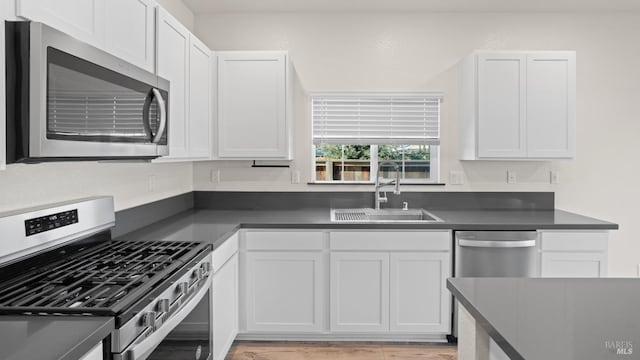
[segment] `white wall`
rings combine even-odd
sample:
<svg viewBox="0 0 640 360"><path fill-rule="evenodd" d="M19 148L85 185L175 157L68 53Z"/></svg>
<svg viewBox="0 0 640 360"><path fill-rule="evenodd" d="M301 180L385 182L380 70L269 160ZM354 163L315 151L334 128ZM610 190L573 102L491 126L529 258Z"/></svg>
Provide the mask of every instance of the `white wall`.
<svg viewBox="0 0 640 360"><path fill-rule="evenodd" d="M192 191L192 163L159 164L145 163L100 163L88 162L70 163L52 163L32 165L18 164L8 165L6 171L0 171L0 211L12 210L37 205L96 195L114 195L116 210L120 210L191 191Z"/></svg>
<svg viewBox="0 0 640 360"><path fill-rule="evenodd" d="M170 13L192 32L193 32L194 28L195 18L193 12L184 4L182 0L156 0L162 7Z"/></svg>
<svg viewBox="0 0 640 360"><path fill-rule="evenodd" d="M80 163L57 163L30 165L8 165L5 171L0 171L0 212L71 199L97 195L114 195L116 211L191 191L193 187L192 175L193 167L191 163L167 164L135 163L108 163L82 162ZM178 0L163 0L162 3L167 3L168 9L174 16L187 22L187 26L193 27L193 14ZM13 4L6 1L0 8L0 18L9 18L14 12ZM0 135L4 137L4 126L1 126ZM0 152L0 158L4 159L4 148ZM4 78L0 83L4 89ZM0 125L4 125L2 119L0 117ZM1 52L3 58L5 52Z"/></svg>
<svg viewBox="0 0 640 360"><path fill-rule="evenodd" d="M637 206L640 202L640 162L634 147L640 132L638 104L640 96L640 44L634 39L640 32L640 13L611 14L557 13L514 14L510 13L420 13L370 14L366 13L272 14L249 14L196 15L195 32L210 48L218 50L289 50L301 84L305 91L359 90L376 91L432 90L446 92L442 116L441 180L447 181L450 170L462 170L465 174L465 185L440 187L411 187L411 191L518 191L523 190L556 192L557 207L620 223L621 229L610 236L610 275L615 276L635 276L640 259L640 244L631 225L637 221ZM457 62L474 49L576 50L578 62L577 159L572 161L536 162L462 162L458 160L457 125ZM291 185L289 169L251 169L248 162L210 162L194 164L194 187L198 190L296 190L304 191L355 190L372 191L371 186L328 186L306 185L311 173L310 150L311 142L308 100L299 91L296 97L295 136L293 170L302 171L303 184ZM518 185L506 184L506 169L517 171ZM560 185L549 185L549 169L560 171ZM221 183L211 183L210 174L211 169L221 169Z"/></svg>

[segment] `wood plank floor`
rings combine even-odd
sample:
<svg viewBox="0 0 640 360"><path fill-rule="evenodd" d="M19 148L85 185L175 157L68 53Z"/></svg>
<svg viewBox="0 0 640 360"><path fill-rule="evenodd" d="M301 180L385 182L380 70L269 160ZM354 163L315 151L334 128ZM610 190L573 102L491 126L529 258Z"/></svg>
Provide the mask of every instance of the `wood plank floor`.
<svg viewBox="0 0 640 360"><path fill-rule="evenodd" d="M416 360L420 359L427 360L457 360L457 353L455 345L443 344L393 343L358 342L266 342L236 341L229 352L225 360Z"/></svg>

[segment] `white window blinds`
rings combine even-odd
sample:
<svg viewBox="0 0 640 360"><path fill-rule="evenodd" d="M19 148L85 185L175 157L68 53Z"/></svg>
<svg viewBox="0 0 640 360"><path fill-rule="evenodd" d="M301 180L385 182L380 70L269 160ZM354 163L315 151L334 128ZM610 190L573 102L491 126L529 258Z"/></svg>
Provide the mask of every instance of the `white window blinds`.
<svg viewBox="0 0 640 360"><path fill-rule="evenodd" d="M442 98L441 93L387 94L364 94L360 93L338 94L328 94L312 94L313 144L423 144L438 145L440 134L440 105Z"/></svg>

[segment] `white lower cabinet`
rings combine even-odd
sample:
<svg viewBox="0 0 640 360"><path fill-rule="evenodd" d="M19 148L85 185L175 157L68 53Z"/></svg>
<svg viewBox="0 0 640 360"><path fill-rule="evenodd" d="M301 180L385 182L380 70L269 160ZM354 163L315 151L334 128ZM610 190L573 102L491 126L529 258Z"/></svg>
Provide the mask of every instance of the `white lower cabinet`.
<svg viewBox="0 0 640 360"><path fill-rule="evenodd" d="M265 340L304 340L323 339L429 341L442 340L450 333L451 296L446 287L446 279L451 276L451 250L452 240L450 231L348 230L252 230L245 231L240 248L241 258L240 333L242 339Z"/></svg>
<svg viewBox="0 0 640 360"><path fill-rule="evenodd" d="M330 304L331 322L331 331L338 332L344 331L353 332L385 332L389 330L389 253L338 252L331 254Z"/></svg>
<svg viewBox="0 0 640 360"><path fill-rule="evenodd" d="M78 360L103 360L103 344L101 341Z"/></svg>
<svg viewBox="0 0 640 360"><path fill-rule="evenodd" d="M433 333L445 333L450 331L450 310L451 298L446 287L446 279L451 276L451 254L447 252L401 252L390 254L390 332Z"/></svg>
<svg viewBox="0 0 640 360"><path fill-rule="evenodd" d="M540 265L540 277L607 277L608 239L608 231L540 231L541 246Z"/></svg>
<svg viewBox="0 0 640 360"><path fill-rule="evenodd" d="M214 250L212 258L212 269L213 273L212 288L212 333L213 337L212 342L212 352L213 356L212 360L224 360L225 357L238 333L239 325L239 264L238 255L239 239L237 234L234 234L219 247Z"/></svg>
<svg viewBox="0 0 640 360"><path fill-rule="evenodd" d="M234 254L220 270L214 274L213 281L213 299L212 303L213 309L213 360L223 360L230 348L238 332L238 255Z"/></svg>
<svg viewBox="0 0 640 360"><path fill-rule="evenodd" d="M322 252L303 252L253 251L247 253L246 300L246 327L249 332L318 332L322 330L323 300Z"/></svg>
<svg viewBox="0 0 640 360"><path fill-rule="evenodd" d="M346 332L362 334L387 334L391 338L395 334L445 335L451 331L450 316L451 296L446 287L446 279L451 276L451 233L447 231L336 231L330 233L331 260L330 265L331 280L330 285L330 331L335 332Z"/></svg>

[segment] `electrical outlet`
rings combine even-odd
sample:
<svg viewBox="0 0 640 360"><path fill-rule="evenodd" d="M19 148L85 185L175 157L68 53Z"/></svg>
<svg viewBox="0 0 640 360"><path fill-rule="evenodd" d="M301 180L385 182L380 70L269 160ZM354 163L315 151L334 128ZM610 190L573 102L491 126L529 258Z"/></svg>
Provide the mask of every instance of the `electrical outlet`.
<svg viewBox="0 0 640 360"><path fill-rule="evenodd" d="M301 174L299 170L292 169L291 174L291 183L294 184L299 184L301 180Z"/></svg>
<svg viewBox="0 0 640 360"><path fill-rule="evenodd" d="M463 185L464 183L464 175L462 171L450 171L450 181L449 181L451 185Z"/></svg>
<svg viewBox="0 0 640 360"><path fill-rule="evenodd" d="M560 184L559 175L558 171L552 171L554 170L550 171L550 183L553 184Z"/></svg>
<svg viewBox="0 0 640 360"><path fill-rule="evenodd" d="M149 190L150 192L154 192L156 190L157 186L157 179L155 175L150 175L148 179L148 184Z"/></svg>
<svg viewBox="0 0 640 360"><path fill-rule="evenodd" d="M517 176L516 172L512 171L507 171L507 183L510 184L516 184L517 182Z"/></svg>
<svg viewBox="0 0 640 360"><path fill-rule="evenodd" d="M210 174L210 181L213 183L220 183L220 169L211 169Z"/></svg>

